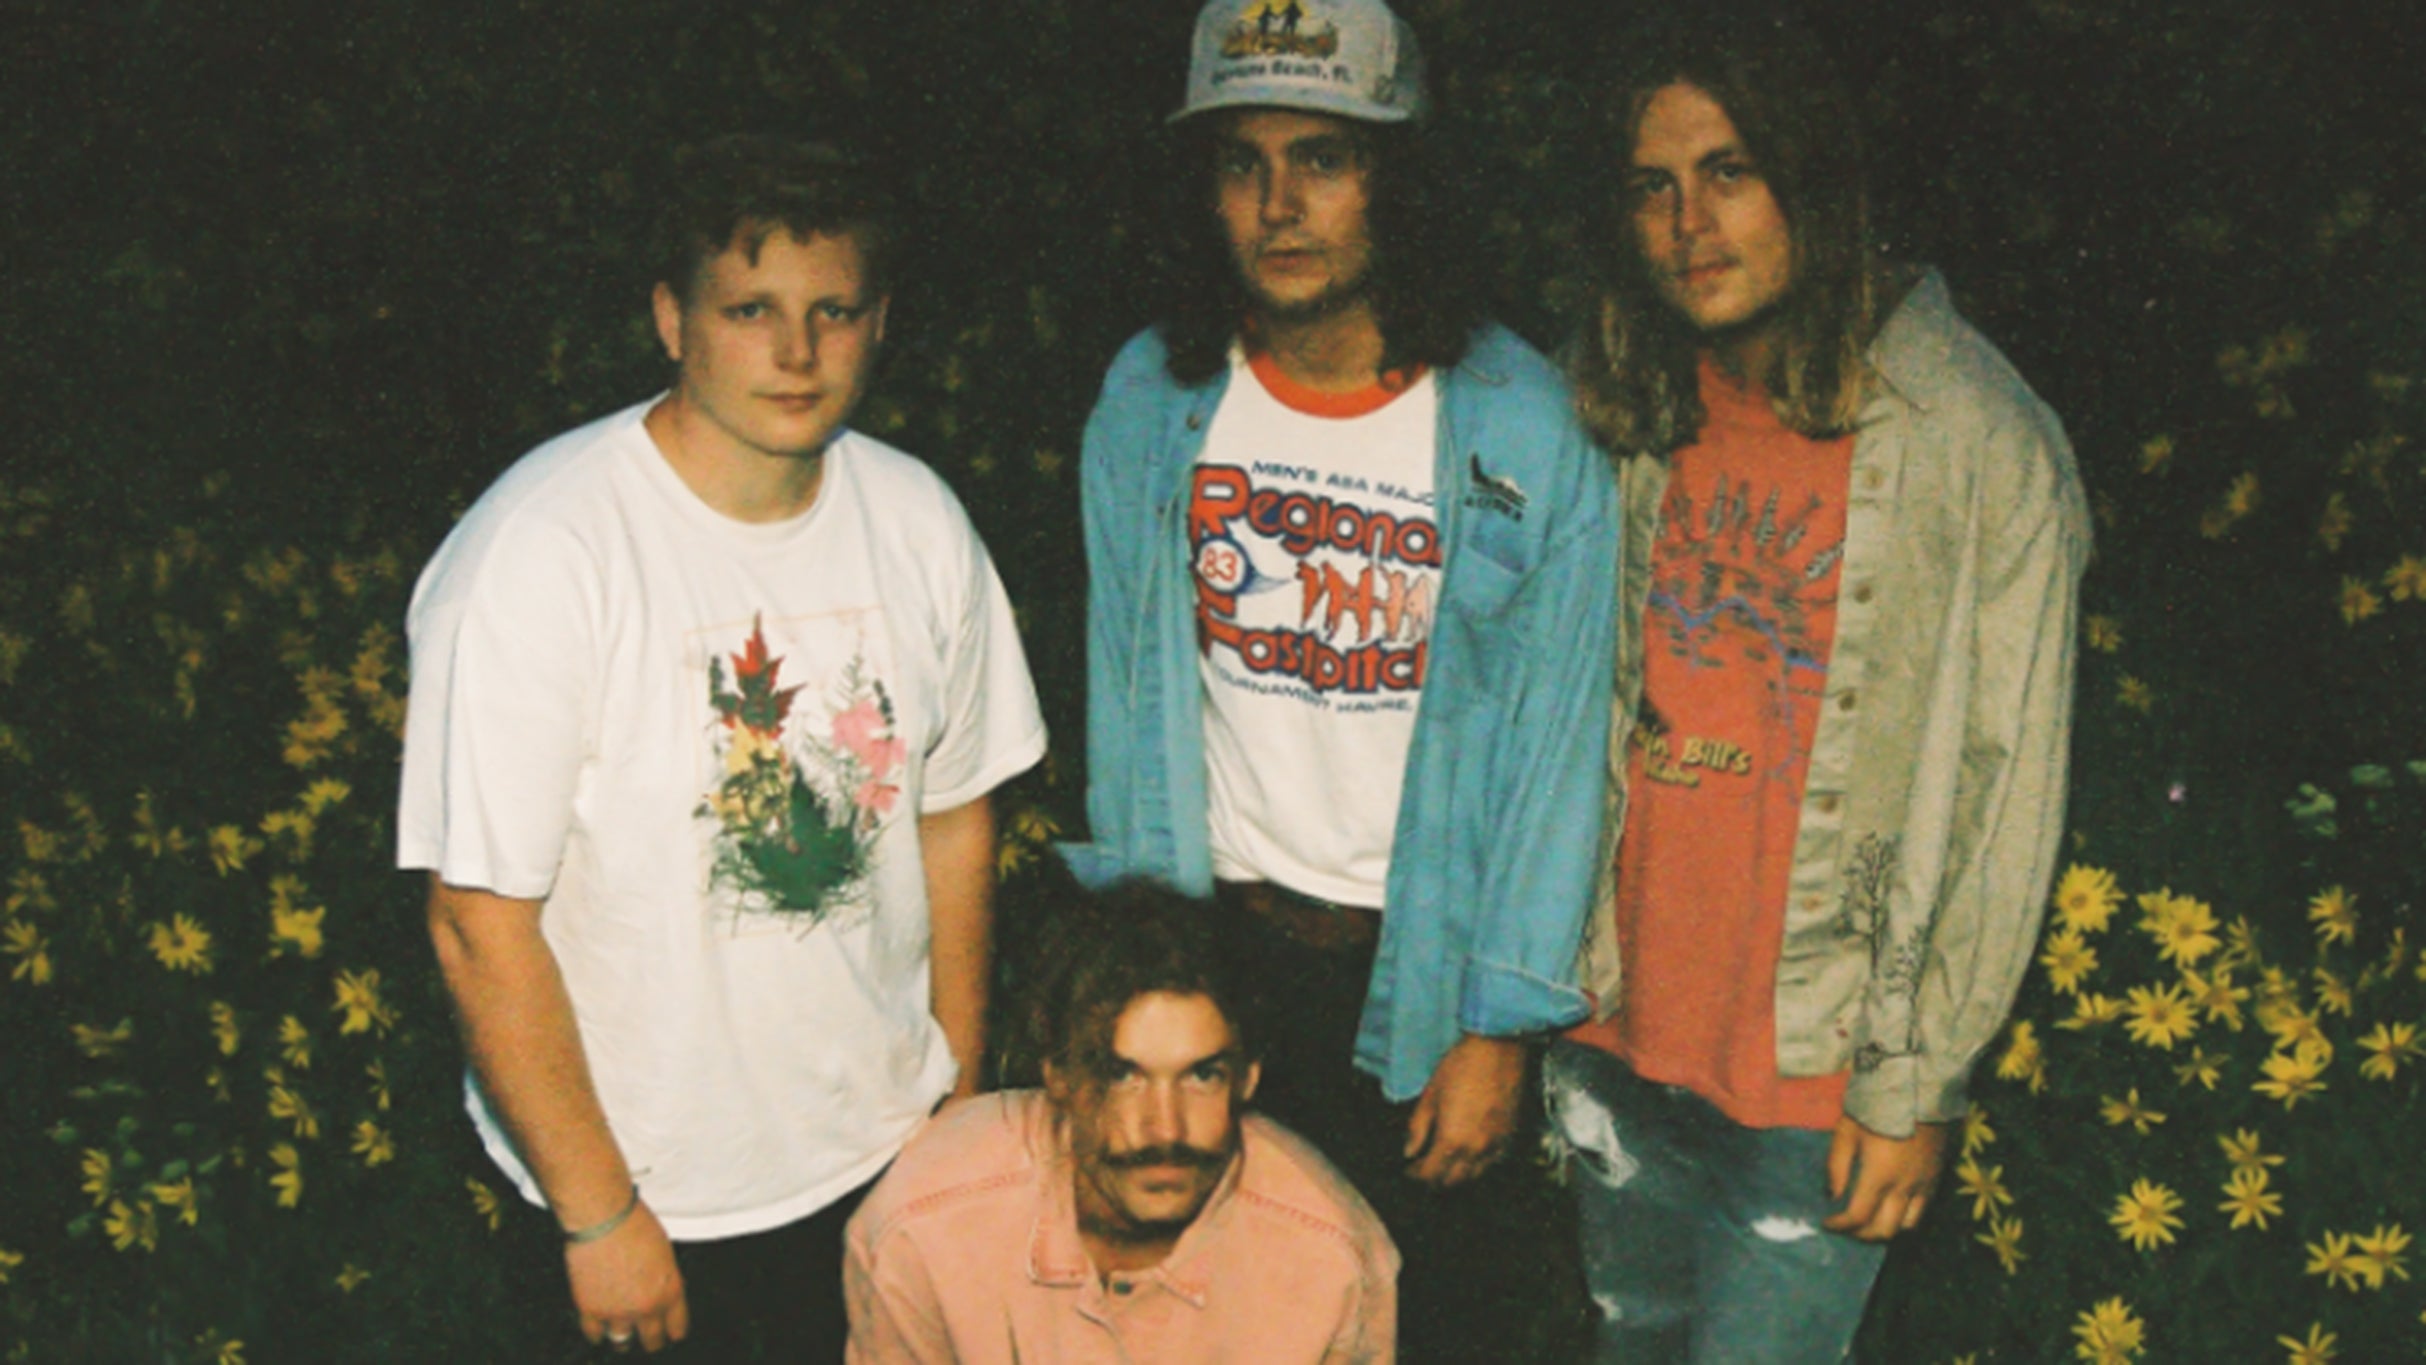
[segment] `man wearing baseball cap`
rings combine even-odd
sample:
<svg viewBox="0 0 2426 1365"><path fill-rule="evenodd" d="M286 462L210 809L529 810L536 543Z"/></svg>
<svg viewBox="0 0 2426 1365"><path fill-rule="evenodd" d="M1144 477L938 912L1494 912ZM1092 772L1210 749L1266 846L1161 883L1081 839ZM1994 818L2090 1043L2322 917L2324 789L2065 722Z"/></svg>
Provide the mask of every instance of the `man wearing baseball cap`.
<svg viewBox="0 0 2426 1365"><path fill-rule="evenodd" d="M1088 811L1094 842L1070 849L1071 865L1090 883L1141 873L1217 899L1271 1001L1263 1106L1330 1154L1381 1213L1403 1253L1401 1349L1408 1359L1500 1360L1510 1345L1490 1309L1527 1292L1488 1228L1522 1171L1498 1164L1518 1124L1534 1040L1586 1013L1571 972L1596 866L1617 539L1612 481L1550 364L1483 314L1473 259L1457 250L1422 158L1428 97L1413 32L1377 0L1214 0L1198 17L1184 105L1173 117L1184 174L1195 180L1181 228L1184 288L1115 361L1085 435L1082 478L1090 583Z"/></svg>

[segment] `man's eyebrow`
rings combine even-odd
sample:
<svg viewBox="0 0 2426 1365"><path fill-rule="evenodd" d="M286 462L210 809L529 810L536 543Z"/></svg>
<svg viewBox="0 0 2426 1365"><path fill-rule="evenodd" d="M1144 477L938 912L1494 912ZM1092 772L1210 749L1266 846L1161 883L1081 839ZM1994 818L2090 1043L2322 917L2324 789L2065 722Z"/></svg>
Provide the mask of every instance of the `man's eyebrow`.
<svg viewBox="0 0 2426 1365"><path fill-rule="evenodd" d="M1294 140L1288 146L1288 150L1295 155L1319 151L1334 151L1357 152L1361 146L1360 140L1351 134L1339 132L1312 133Z"/></svg>
<svg viewBox="0 0 2426 1365"><path fill-rule="evenodd" d="M1696 163L1696 168L1707 168L1729 161L1753 162L1753 158L1740 141L1730 141L1703 155Z"/></svg>

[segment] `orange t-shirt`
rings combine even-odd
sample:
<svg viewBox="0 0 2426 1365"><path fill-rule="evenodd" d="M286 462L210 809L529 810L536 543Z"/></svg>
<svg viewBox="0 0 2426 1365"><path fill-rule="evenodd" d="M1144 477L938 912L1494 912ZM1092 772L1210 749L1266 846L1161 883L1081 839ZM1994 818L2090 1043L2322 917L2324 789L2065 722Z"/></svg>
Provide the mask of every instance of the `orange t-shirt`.
<svg viewBox="0 0 2426 1365"><path fill-rule="evenodd" d="M1807 770L1833 640L1852 439L1814 441L1785 428L1759 393L1733 385L1705 361L1699 389L1709 417L1696 443L1674 454L1644 616L1644 698L1627 754L1629 805L1617 857L1616 933L1626 972L1622 1008L1608 1020L1579 1027L1571 1036L1613 1052L1645 1079L1687 1087L1745 1126L1830 1129L1840 1116L1846 1077L1782 1078L1776 1064L1775 993L1791 864Z"/></svg>

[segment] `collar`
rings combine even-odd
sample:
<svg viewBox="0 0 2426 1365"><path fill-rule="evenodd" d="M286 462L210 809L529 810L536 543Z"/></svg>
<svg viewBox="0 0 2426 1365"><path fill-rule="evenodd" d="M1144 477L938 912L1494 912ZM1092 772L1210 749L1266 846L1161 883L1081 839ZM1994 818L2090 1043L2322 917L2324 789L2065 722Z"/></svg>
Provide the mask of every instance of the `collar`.
<svg viewBox="0 0 2426 1365"><path fill-rule="evenodd" d="M1031 1234L1028 1271L1031 1281L1041 1287L1088 1289L1100 1280L1080 1238L1075 1211L1075 1170L1065 1133L1049 1116L1052 1159L1042 1164L1038 1214ZM1156 1282L1178 1298L1201 1310L1208 1300L1213 1255L1234 1219L1237 1192L1250 1156L1249 1136L1242 1126L1240 1152L1197 1217L1161 1264L1126 1277L1132 1283Z"/></svg>
<svg viewBox="0 0 2426 1365"><path fill-rule="evenodd" d="M1890 395L1925 413L1943 399L1951 376L1950 355L1961 328L1945 279L1937 270L1925 269L1895 306L1870 348L1869 361Z"/></svg>

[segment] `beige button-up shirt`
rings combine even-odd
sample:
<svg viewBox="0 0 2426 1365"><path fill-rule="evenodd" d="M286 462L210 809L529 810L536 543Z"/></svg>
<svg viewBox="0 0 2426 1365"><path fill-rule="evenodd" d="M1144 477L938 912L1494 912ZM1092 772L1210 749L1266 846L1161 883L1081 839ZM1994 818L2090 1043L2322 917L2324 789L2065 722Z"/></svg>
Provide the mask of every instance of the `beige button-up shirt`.
<svg viewBox="0 0 2426 1365"><path fill-rule="evenodd" d="M2057 420L1997 351L1955 313L1941 277L1928 273L1896 308L1870 352L1879 382L1855 433L1837 631L1794 848L1776 998L1778 1065L1785 1076L1821 1076L1851 1067L1846 1113L1877 1133L1896 1137L1965 1112L1968 1071L2001 1026L2032 956L2062 827L2074 669L2078 583L2090 555L2089 515L2070 448ZM1667 464L1638 455L1621 461L1622 559L1608 826L1612 849L1625 810L1623 755L1642 695L1644 611ZM1582 976L1604 1015L1619 1006L1624 978L1613 929L1614 880L1605 872L1582 954Z"/></svg>

